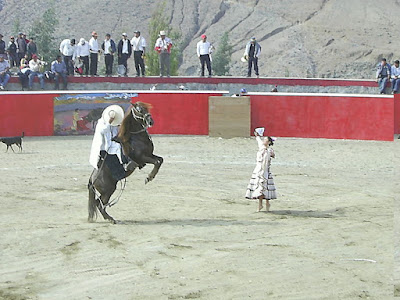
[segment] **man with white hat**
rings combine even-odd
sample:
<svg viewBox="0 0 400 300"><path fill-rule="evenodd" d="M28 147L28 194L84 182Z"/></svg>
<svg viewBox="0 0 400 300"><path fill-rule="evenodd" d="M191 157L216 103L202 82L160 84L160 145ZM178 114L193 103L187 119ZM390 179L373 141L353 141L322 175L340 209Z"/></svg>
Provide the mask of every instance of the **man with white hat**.
<svg viewBox="0 0 400 300"><path fill-rule="evenodd" d="M143 78L145 75L145 70L144 59L146 55L146 47L147 47L145 38L141 36L141 32L136 30L134 33L135 35L131 40L132 49L134 54L135 70L136 68L137 75L135 76L139 77L141 71Z"/></svg>
<svg viewBox="0 0 400 300"><path fill-rule="evenodd" d="M159 54L160 73L160 77L163 77L164 73L165 70L168 78L170 75L170 55L172 46L172 42L170 38L166 37L166 35L165 31L160 31L160 36L157 40L155 44L155 49Z"/></svg>
<svg viewBox="0 0 400 300"><path fill-rule="evenodd" d="M100 50L97 38L98 38L98 35L96 31L94 31L93 30L91 39L89 40L90 58L90 75L93 76L99 76L97 75L98 59L98 55L100 51Z"/></svg>
<svg viewBox="0 0 400 300"><path fill-rule="evenodd" d="M127 77L128 75L127 60L131 57L132 51L132 46L130 41L127 36L127 33L122 33L122 38L119 42L117 47L118 57L118 65L123 65L124 67L124 74L120 74Z"/></svg>
<svg viewBox="0 0 400 300"><path fill-rule="evenodd" d="M122 122L124 117L124 112L121 106L117 105L112 105L103 110L102 116L98 121L96 127L92 144L89 162L95 169L99 169L105 164L110 170L114 179L118 181L125 178L125 170L123 166L122 152L121 145L112 139L118 135L119 126ZM127 166L127 170L131 171L136 167L136 163L130 161Z"/></svg>
<svg viewBox="0 0 400 300"><path fill-rule="evenodd" d="M257 42L255 37L252 37L250 41L247 43L244 54L244 58L248 60L248 72L247 77L251 77L251 73L253 64L254 64L254 68L257 78L259 77L258 60L258 58L261 53L261 47L259 43Z"/></svg>
<svg viewBox="0 0 400 300"><path fill-rule="evenodd" d="M197 56L199 57L201 65L201 77L204 77L205 65L207 65L207 69L209 73L209 77L211 77L211 62L210 55L212 51L213 47L207 40L207 37L204 33L202 36L201 34L201 39L202 40L197 43Z"/></svg>

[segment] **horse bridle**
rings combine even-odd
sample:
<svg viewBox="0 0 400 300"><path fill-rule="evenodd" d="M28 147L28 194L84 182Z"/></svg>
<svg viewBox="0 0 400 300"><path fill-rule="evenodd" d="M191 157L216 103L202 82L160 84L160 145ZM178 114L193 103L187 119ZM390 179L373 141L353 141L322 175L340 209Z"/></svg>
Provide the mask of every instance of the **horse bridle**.
<svg viewBox="0 0 400 300"><path fill-rule="evenodd" d="M147 112L146 114L141 114L134 105L133 105L131 109L132 114L135 120L139 122L142 126L144 128L136 132L131 132L132 134L136 134L147 130L150 126L149 121L148 123L147 117L151 115L151 114Z"/></svg>

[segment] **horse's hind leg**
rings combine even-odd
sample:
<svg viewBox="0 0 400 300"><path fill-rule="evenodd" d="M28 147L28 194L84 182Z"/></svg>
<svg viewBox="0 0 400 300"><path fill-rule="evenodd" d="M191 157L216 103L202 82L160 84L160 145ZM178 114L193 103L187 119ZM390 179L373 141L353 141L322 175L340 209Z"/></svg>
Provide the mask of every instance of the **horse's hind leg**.
<svg viewBox="0 0 400 300"><path fill-rule="evenodd" d="M163 158L155 155L152 155L152 157L145 157L145 162L153 164L154 166L152 170L149 174L147 178L145 180L145 184L146 184L154 179L160 168L163 162Z"/></svg>
<svg viewBox="0 0 400 300"><path fill-rule="evenodd" d="M112 195L103 196L102 194L101 199L99 199L97 203L97 207L105 220L108 220L114 224L116 224L117 223L115 219L106 212L106 206L111 196ZM100 202L101 200L101 204Z"/></svg>
<svg viewBox="0 0 400 300"><path fill-rule="evenodd" d="M89 180L88 189L89 193L88 208L88 221L92 223L97 216L97 205L99 200L97 198L96 200L95 190L93 185L91 179Z"/></svg>

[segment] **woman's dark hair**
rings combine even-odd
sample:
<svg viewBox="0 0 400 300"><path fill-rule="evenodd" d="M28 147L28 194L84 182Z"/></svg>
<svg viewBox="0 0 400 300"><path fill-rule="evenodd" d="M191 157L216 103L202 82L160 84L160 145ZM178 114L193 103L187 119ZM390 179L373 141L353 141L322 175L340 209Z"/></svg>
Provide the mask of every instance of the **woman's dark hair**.
<svg viewBox="0 0 400 300"><path fill-rule="evenodd" d="M273 146L274 142L273 144L273 140L269 135L268 137L269 145L272 146Z"/></svg>

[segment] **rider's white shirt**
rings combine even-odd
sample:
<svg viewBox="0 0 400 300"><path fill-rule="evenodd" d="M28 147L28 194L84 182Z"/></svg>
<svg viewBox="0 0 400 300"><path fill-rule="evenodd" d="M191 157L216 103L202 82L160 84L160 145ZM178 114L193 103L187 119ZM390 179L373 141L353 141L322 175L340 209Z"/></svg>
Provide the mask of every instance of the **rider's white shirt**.
<svg viewBox="0 0 400 300"><path fill-rule="evenodd" d="M118 143L111 140L118 134L119 126L112 126L106 123L103 118L100 118L97 123L92 144L89 162L97 170L97 165L99 158L100 151L103 150L110 154L116 154L122 165L121 152L121 145Z"/></svg>

